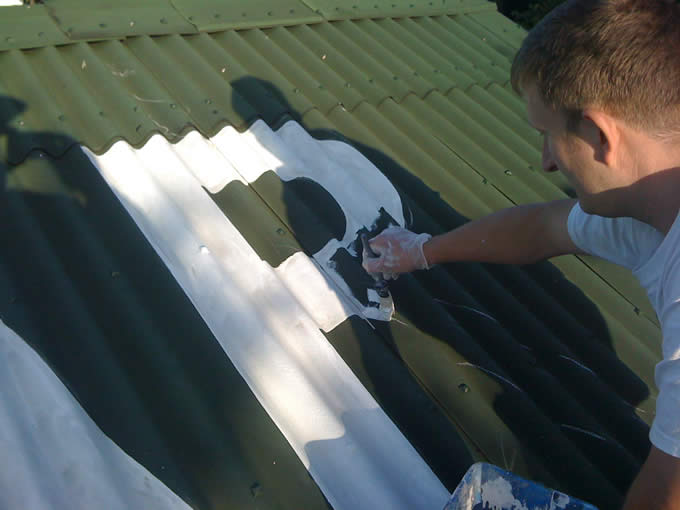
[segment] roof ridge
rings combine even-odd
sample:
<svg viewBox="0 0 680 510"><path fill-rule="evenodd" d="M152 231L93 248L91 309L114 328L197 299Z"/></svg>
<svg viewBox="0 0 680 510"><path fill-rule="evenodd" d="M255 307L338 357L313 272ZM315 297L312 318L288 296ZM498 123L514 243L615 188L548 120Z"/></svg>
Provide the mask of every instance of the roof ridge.
<svg viewBox="0 0 680 510"><path fill-rule="evenodd" d="M121 0L114 10L104 0L94 0L86 4L89 8L70 0L48 0L47 4L1 7L0 28L0 50L39 48L54 45L116 39L145 35L193 34L234 29L261 28L319 23L325 21L364 19L397 18L460 14L496 10L496 4L487 0L355 0L351 3L339 0L264 0L254 5L246 0L219 2L215 0L151 0L141 5L134 0Z"/></svg>

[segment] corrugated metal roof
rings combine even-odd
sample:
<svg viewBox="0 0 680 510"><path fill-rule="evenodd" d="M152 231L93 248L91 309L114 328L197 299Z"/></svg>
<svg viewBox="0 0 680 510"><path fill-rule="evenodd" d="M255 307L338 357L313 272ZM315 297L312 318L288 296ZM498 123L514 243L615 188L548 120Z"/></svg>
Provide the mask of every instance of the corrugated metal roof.
<svg viewBox="0 0 680 510"><path fill-rule="evenodd" d="M483 2L468 0L450 5L421 2L362 3L355 8L327 2L305 2L314 19L302 17L292 3L285 17L266 2L248 4L260 15L236 22L237 4L157 1L145 14L129 3L141 26L101 21L110 32L93 35L89 25L107 14L104 1L79 12L62 0L36 8L3 8L2 27L50 23L58 29L42 44L9 42L0 53L0 169L4 172L0 261L0 315L3 321L43 358L99 428L131 458L194 508L322 508L329 505L286 437L255 395L189 290L180 286L168 254L147 239L143 220L131 218L79 144L105 159L117 140L146 152L155 133L174 143L162 149L205 178L208 196L261 259L275 269L300 252L311 258L332 239L343 240L348 220L343 203L314 177L284 179L276 166L290 156L268 149L269 170L252 179L227 179L209 171L216 161L195 147L217 147L221 158L254 140L274 139L297 124L317 139L355 148L386 177L403 206L403 221L413 230L439 233L504 206L563 197L571 191L561 175L540 173L540 141L525 121L523 102L509 90L508 69L523 32ZM607 508L615 508L649 448L647 431L654 415L653 365L660 359L660 331L644 294L627 272L591 258L564 257L526 267L456 263L400 278L391 287L397 313L390 322L364 320L361 313L351 315L323 335L443 484L451 490L473 460L488 460ZM11 439L18 457L35 458L41 429L59 451L59 429L48 434L28 418L16 420ZM347 245L332 260L351 294L364 300L369 279ZM5 416L33 416L36 406L18 381L2 399ZM388 223L387 211L380 215L381 193L366 194L366 203L375 207L378 228ZM177 16L177 25L168 17L160 36L146 23L167 12ZM72 14L74 31L63 30L50 9L63 9L62 23ZM229 328L239 328L238 305L225 308ZM25 472L39 487L47 475L28 466ZM45 491L77 487L77 476ZM45 370L29 351L21 350L35 370ZM17 336L1 334L5 346L17 344ZM361 191L355 179L346 181L347 190ZM181 217L187 206L177 202L175 212Z"/></svg>

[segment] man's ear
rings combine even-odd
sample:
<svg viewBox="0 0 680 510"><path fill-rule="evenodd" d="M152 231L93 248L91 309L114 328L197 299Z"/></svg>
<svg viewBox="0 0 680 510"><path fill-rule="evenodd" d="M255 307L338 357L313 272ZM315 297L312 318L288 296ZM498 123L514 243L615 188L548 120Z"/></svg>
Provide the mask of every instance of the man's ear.
<svg viewBox="0 0 680 510"><path fill-rule="evenodd" d="M616 166L616 157L620 148L621 139L621 135L617 121L610 115L600 110L594 109L587 109L583 111L583 119L586 123L585 127L587 140L593 147L595 151L595 156L598 161L609 166Z"/></svg>

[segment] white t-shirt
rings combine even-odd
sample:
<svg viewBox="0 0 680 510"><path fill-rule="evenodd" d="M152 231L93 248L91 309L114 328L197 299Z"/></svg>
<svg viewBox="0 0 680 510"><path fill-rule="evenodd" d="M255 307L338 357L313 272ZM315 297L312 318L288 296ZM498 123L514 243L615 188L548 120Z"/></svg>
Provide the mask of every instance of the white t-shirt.
<svg viewBox="0 0 680 510"><path fill-rule="evenodd" d="M630 269L645 289L661 324L663 360L657 364L655 371L655 381L659 391L656 407L656 416L650 431L650 441L659 449L676 457L680 457L680 213L676 218L670 230L666 236L649 225L631 218L607 218L585 213L577 202L570 214L568 220L568 231L574 243L584 251Z"/></svg>

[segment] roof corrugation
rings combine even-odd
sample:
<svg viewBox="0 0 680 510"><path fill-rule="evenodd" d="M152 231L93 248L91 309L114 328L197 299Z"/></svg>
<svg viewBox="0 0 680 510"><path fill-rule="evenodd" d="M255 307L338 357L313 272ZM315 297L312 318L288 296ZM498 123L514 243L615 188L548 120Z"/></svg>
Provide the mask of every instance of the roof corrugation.
<svg viewBox="0 0 680 510"><path fill-rule="evenodd" d="M1 155L5 162L2 319L34 344L107 435L195 507L247 506L255 479L265 489L257 493L264 507L314 508L325 504L293 453L226 358L178 286L74 144L81 143L101 154L120 138L140 148L156 132L176 143L193 128L210 137L227 124L243 130L259 117L275 129L288 119L298 120L317 138L341 139L355 146L389 178L411 215L410 228L438 233L504 206L563 197L570 190L562 176L540 174L539 138L525 123L522 103L507 86L507 69L522 32L496 13L477 12L433 16L371 19L368 11L363 19L187 35L147 36L0 53ZM392 286L399 320L371 327L351 318L325 336L447 486L452 488L473 457L491 461L613 509L648 451L647 428L654 416L653 366L660 357L660 333L648 301L629 274L591 258L561 257L549 263L518 267L457 263L400 279ZM228 186L213 198L263 259L277 266L285 255L270 248L280 228L294 248L311 253L323 221L323 204L311 202L306 189L289 189L275 176L266 174L248 187ZM63 331L63 344L50 343L49 331ZM100 394L125 395L114 403L101 401ZM125 414L143 417L126 427ZM521 388L499 383L497 374ZM275 450L277 465L266 462Z"/></svg>

